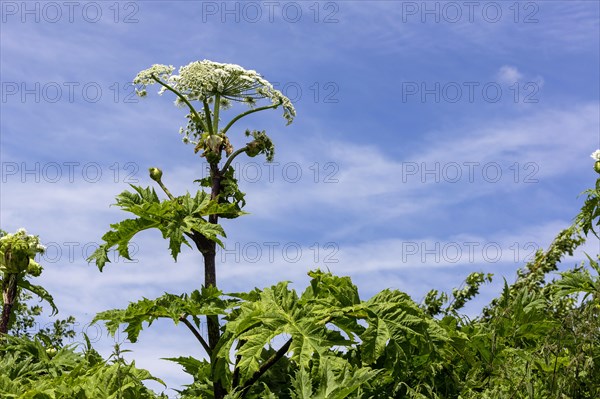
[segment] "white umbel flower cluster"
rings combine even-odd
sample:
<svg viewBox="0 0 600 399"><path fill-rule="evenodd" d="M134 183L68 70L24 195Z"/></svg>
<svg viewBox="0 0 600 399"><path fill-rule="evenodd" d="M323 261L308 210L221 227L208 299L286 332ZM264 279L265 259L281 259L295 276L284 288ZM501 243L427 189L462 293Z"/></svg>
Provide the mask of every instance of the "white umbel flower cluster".
<svg viewBox="0 0 600 399"><path fill-rule="evenodd" d="M596 150L593 154L592 152L591 157L592 158L596 161L600 161L600 149Z"/></svg>
<svg viewBox="0 0 600 399"><path fill-rule="evenodd" d="M136 92L138 96L143 97L147 94L145 87L148 85L157 83L155 79L164 80L168 80L175 69L172 65L170 66L158 64L154 64L152 67L142 71L134 78L133 83L141 88L139 89L136 88Z"/></svg>
<svg viewBox="0 0 600 399"><path fill-rule="evenodd" d="M138 95L146 96L146 85L157 83L157 79L175 89L189 101L211 102L215 96L219 96L221 101L227 100L244 103L253 108L258 100L267 99L275 106L282 106L284 111L283 115L289 125L296 115L292 102L254 70L247 70L236 64L219 63L207 60L193 62L180 68L178 75L172 75L174 70L173 66L155 64L150 68L140 72L134 80L134 84L142 87L137 90ZM167 89L163 86L159 92L161 94Z"/></svg>

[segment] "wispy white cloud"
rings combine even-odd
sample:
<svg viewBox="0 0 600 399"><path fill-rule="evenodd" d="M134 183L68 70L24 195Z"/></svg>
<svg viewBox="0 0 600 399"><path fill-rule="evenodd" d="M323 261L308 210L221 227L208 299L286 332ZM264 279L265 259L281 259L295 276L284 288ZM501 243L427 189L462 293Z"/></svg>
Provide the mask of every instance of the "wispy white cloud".
<svg viewBox="0 0 600 399"><path fill-rule="evenodd" d="M252 198L254 217L276 220L285 215L291 216L290 211L301 209L309 194L312 205L319 209L329 209L332 213L353 214L338 227L343 230L353 225L347 232L351 236L370 224L386 223L395 218L423 213L433 209L461 204L478 198L535 189L540 181L559 178L575 168L584 167L587 161L584 156L595 144L596 139L593 132L598 131L598 110L596 104L583 104L567 110L546 109L508 122L499 119L471 122L464 130L445 130L429 136L428 142L414 149L404 161L387 156L379 147L325 140L309 144L304 150L296 149L294 156L305 170L317 160L327 160L336 166L335 182L314 184L309 177L293 185L280 180L271 185L263 181L259 189L249 194Z"/></svg>
<svg viewBox="0 0 600 399"><path fill-rule="evenodd" d="M497 79L504 83L511 84L520 81L523 77L523 76L516 67L512 66L505 65L500 68L497 74Z"/></svg>
<svg viewBox="0 0 600 399"><path fill-rule="evenodd" d="M438 52L450 52L488 54L508 54L517 48L528 51L533 46L547 50L559 47L564 51L572 53L588 50L597 45L598 19L600 12L596 4L587 2L557 2L523 3L516 7L511 3L477 3L439 2L430 3L416 2L375 2L369 2L368 7L356 2L344 3L341 9L344 18L340 28L352 31L348 35L349 40L340 44L351 47L364 45L363 37L369 37L373 39L367 50L385 54L395 54L410 51L415 59L415 53L425 57ZM367 18L378 23L363 24L359 33L354 28L357 19ZM431 39L431 32L435 32L435 39Z"/></svg>

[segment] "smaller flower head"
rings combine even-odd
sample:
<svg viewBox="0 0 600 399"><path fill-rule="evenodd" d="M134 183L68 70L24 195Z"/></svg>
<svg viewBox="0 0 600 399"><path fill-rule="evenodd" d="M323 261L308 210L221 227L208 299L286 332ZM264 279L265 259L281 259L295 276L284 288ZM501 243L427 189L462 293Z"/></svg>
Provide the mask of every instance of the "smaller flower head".
<svg viewBox="0 0 600 399"><path fill-rule="evenodd" d="M166 81L169 80L175 68L172 66L163 65L159 64L155 64L149 68L138 73L138 75L134 78L133 83L141 88L136 88L136 94L141 97L145 97L147 93L145 89L147 85L157 83L156 79L162 80Z"/></svg>

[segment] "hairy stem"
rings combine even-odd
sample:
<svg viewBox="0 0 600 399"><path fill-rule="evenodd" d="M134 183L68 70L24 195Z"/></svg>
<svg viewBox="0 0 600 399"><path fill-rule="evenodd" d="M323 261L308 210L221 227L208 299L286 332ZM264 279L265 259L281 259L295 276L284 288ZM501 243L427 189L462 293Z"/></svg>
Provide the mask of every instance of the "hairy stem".
<svg viewBox="0 0 600 399"><path fill-rule="evenodd" d="M213 286L216 287L216 265L215 261L216 255L216 243L210 239L205 245L202 252L204 260L205 272L205 287ZM216 353L214 351L217 346L220 338L220 324L218 316L207 316L207 326L210 350L213 355ZM217 162L210 163L210 174L212 179L211 192L211 199L217 201L221 188L221 176ZM223 399L226 394L226 391L219 380L213 380L214 399ZM209 223L218 224L218 215L213 214L209 216ZM215 365L214 356L211 356L211 362Z"/></svg>
<svg viewBox="0 0 600 399"><path fill-rule="evenodd" d="M16 299L17 293L18 274L7 274L2 281L2 286L3 304L2 315L0 321L0 334L6 334L8 331L10 319L12 315L14 303Z"/></svg>

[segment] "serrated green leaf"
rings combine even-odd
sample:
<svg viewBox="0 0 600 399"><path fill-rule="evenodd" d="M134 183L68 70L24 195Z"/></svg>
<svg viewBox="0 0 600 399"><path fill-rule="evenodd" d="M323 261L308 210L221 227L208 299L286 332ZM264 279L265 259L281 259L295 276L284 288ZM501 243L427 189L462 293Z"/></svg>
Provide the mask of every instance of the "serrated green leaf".
<svg viewBox="0 0 600 399"><path fill-rule="evenodd" d="M193 197L188 193L177 198L160 201L154 189L132 186L135 192L125 191L117 196L117 205L124 210L135 214L138 218L125 220L111 225L111 230L102 237L104 243L88 258L88 262L95 262L98 268L102 271L105 265L109 262L108 251L115 247L120 255L130 260L128 247L132 238L141 231L155 228L159 230L164 238L168 239L171 256L176 260L181 251L181 245L191 246L184 235L191 234L199 234L223 246L219 236L225 237L225 233L221 225L209 223L204 217L214 214L231 214L237 212L238 216L244 212L236 211L235 204L219 204L215 201L210 200L210 196L202 191L198 191Z"/></svg>
<svg viewBox="0 0 600 399"><path fill-rule="evenodd" d="M131 342L136 342L145 322L149 325L158 318L165 318L170 319L176 324L180 323L180 318L184 316L196 317L202 315L222 315L236 301L232 300L223 300L219 298L218 291L207 289L202 292L194 291L191 295L185 294L180 295L166 294L154 300L145 298L129 305L125 310L111 310L98 313L92 322L104 321L109 332L114 335L122 323L126 325L124 330Z"/></svg>

